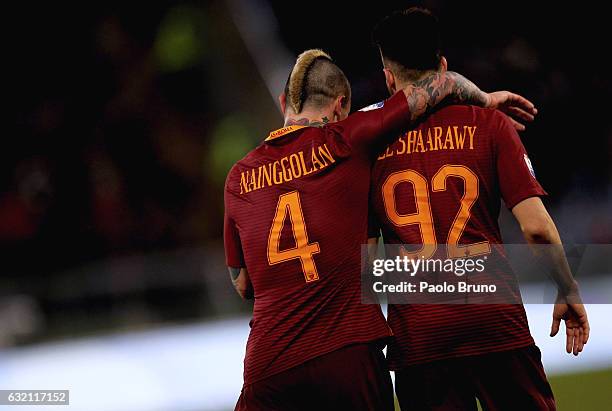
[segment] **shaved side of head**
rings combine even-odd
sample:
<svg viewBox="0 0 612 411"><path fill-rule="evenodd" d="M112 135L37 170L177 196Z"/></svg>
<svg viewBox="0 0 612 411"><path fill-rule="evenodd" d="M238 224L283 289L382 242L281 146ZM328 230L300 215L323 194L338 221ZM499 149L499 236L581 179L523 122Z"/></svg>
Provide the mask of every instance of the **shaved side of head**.
<svg viewBox="0 0 612 411"><path fill-rule="evenodd" d="M341 69L336 65L328 54L318 49L311 49L305 51L298 56L296 63L289 77L285 90L287 101L291 108L296 114L301 112L305 107L320 108L328 104L338 97L343 96L347 98L343 104L350 102L351 94L350 84Z"/></svg>

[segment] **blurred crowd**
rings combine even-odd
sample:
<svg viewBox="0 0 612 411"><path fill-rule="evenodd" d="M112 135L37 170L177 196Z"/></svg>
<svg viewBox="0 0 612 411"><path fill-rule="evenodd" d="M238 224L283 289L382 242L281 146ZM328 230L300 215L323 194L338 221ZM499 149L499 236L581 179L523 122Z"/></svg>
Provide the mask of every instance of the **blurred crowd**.
<svg viewBox="0 0 612 411"><path fill-rule="evenodd" d="M243 118L234 114L227 101L217 99L225 77L211 72L223 70L223 60L216 58L213 37L230 45L237 35L224 25L228 19L221 4L162 2L148 5L94 4L80 13L71 6L51 4L14 10L13 42L10 48L11 61L9 119L0 165L0 242L2 253L0 284L0 319L20 318L27 313L81 310L82 314L111 307L117 298L87 299L88 289L64 278L65 271L95 261L201 246L222 236L222 185L231 161L214 153L232 151L226 116L235 117L239 133L246 134ZM112 276L114 268L103 270L83 269L80 276L103 283L110 281L97 277ZM65 288L74 288L69 301L53 298L59 283ZM150 272L142 262L120 274L139 278L138 271ZM163 298L152 296L154 301L175 300L178 295L167 289ZM242 155L251 144L238 134L236 141L243 139L237 155ZM199 285L194 294L201 293L202 279L195 278L185 286ZM169 278L182 276L171 269L164 274ZM108 293L121 292L121 286L110 286ZM146 299L144 285L138 293L137 299ZM222 24L213 24L215 17L222 17Z"/></svg>
<svg viewBox="0 0 612 411"><path fill-rule="evenodd" d="M13 116L12 147L3 153L2 191L0 201L0 241L13 247L17 264L42 262L26 256L41 256L50 269L84 259L97 258L125 250L147 250L200 242L220 235L220 227L214 224L222 212L218 201L211 201L211 185L203 163L206 141L215 113L211 106L206 62L199 49L203 22L198 22L197 9L148 8L145 14L129 8L109 11L100 10L100 15L83 17L84 21L56 20L61 9L40 15L30 24L37 29L27 33L18 47L17 99L11 108ZM188 48L181 55L174 47Z"/></svg>

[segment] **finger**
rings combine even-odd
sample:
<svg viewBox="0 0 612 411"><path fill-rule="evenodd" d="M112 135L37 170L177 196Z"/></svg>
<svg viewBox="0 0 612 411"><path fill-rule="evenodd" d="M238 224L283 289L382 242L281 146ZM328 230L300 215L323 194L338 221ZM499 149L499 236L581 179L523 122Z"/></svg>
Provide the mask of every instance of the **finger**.
<svg viewBox="0 0 612 411"><path fill-rule="evenodd" d="M584 335L582 329L579 328L578 331L579 336L577 341L577 345L575 353L575 355L578 355L578 353L582 352L584 347L584 343L583 341Z"/></svg>
<svg viewBox="0 0 612 411"><path fill-rule="evenodd" d="M525 121L529 121L530 122L534 120L534 115L527 112L519 107L511 106L507 108L508 112L514 116L519 118Z"/></svg>
<svg viewBox="0 0 612 411"><path fill-rule="evenodd" d="M521 96L517 94L513 93L509 93L508 102L511 102L513 106L519 106L528 112L533 114L537 114L537 110L532 102Z"/></svg>
<svg viewBox="0 0 612 411"><path fill-rule="evenodd" d="M584 322L583 326L582 324L583 336L583 340L584 344L587 344L590 334L590 326L588 320Z"/></svg>
<svg viewBox="0 0 612 411"><path fill-rule="evenodd" d="M560 318L553 317L553 321L552 322L550 336L553 337L558 333L560 326L560 322L561 322Z"/></svg>
<svg viewBox="0 0 612 411"><path fill-rule="evenodd" d="M566 324L566 350L567 354L572 353L573 345L574 330L572 328L568 328Z"/></svg>
<svg viewBox="0 0 612 411"><path fill-rule="evenodd" d="M574 334L572 350L573 355L576 356L578 355L579 336L579 328L576 328Z"/></svg>
<svg viewBox="0 0 612 411"><path fill-rule="evenodd" d="M574 334L572 342L572 352L574 356L577 356L578 354L579 335L579 328L575 328L574 330Z"/></svg>
<svg viewBox="0 0 612 411"><path fill-rule="evenodd" d="M578 353L579 339L579 334L577 330L574 337L573 346L573 354L574 356L578 356L579 352Z"/></svg>
<svg viewBox="0 0 612 411"><path fill-rule="evenodd" d="M508 118L511 122L516 131L523 131L525 130L525 126L514 119L512 117L508 116Z"/></svg>

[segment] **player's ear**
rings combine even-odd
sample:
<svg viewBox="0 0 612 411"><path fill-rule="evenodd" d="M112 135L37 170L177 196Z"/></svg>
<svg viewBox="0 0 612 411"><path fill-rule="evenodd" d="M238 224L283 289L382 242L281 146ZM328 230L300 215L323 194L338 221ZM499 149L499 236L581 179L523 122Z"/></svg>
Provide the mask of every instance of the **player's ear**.
<svg viewBox="0 0 612 411"><path fill-rule="evenodd" d="M340 121L347 117L344 109L346 107L344 106L346 97L344 96L339 96L334 100L333 109L333 122Z"/></svg>
<svg viewBox="0 0 612 411"><path fill-rule="evenodd" d="M393 95L397 91L395 78L393 72L387 68L383 69L385 76L385 80L387 88L390 94Z"/></svg>
<svg viewBox="0 0 612 411"><path fill-rule="evenodd" d="M285 115L286 109L286 96L285 92L283 92L279 95L278 99L282 114Z"/></svg>
<svg viewBox="0 0 612 411"><path fill-rule="evenodd" d="M440 60L440 71L441 73L445 73L447 71L448 67L448 63L445 57L443 55Z"/></svg>

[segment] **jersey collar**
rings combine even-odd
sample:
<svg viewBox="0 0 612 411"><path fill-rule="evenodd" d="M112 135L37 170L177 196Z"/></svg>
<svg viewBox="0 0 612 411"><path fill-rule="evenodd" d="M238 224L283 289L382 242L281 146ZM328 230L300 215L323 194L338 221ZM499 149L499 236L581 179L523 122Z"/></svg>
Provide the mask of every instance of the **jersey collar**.
<svg viewBox="0 0 612 411"><path fill-rule="evenodd" d="M298 125L293 125L285 127L284 127L271 132L270 132L269 136L265 139L265 141L269 141L283 136L290 133L301 129L306 127L308 126Z"/></svg>

